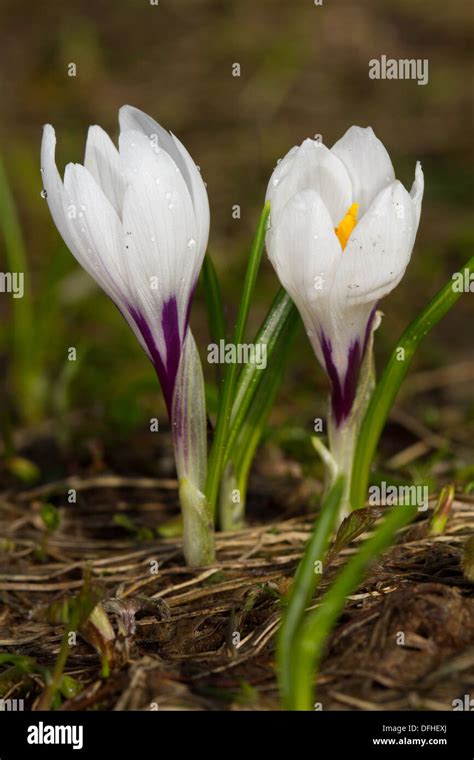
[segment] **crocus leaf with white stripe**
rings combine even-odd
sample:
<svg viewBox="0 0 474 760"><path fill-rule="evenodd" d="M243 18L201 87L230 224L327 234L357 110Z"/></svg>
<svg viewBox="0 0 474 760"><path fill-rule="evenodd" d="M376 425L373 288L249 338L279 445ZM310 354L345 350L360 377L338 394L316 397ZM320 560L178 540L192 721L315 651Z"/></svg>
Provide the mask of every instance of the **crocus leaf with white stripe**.
<svg viewBox="0 0 474 760"><path fill-rule="evenodd" d="M55 163L55 132L50 124L44 127L41 155L41 166L45 193L53 219L66 244L78 261L115 303L151 360L159 378L168 412L172 419L173 398L178 370L187 336L191 303L207 245L209 232L209 207L206 189L196 165L180 141L150 117L135 108L124 106L119 113L120 126L119 149L99 126L89 128L84 164L67 164L63 182Z"/></svg>

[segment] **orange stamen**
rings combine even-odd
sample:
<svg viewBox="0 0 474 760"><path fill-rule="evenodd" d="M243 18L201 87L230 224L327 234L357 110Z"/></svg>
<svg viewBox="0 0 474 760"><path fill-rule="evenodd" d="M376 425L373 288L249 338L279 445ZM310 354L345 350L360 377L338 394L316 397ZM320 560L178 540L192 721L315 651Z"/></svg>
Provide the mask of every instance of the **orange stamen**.
<svg viewBox="0 0 474 760"><path fill-rule="evenodd" d="M338 237L342 249L343 251L352 232L357 222L357 215L359 204L357 203L352 204L347 213L335 229L336 236Z"/></svg>

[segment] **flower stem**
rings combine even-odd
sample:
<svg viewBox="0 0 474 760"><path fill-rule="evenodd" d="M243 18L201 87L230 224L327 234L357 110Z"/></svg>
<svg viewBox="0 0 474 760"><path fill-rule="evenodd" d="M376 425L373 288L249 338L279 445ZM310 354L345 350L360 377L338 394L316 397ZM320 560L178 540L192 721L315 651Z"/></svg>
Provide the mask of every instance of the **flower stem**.
<svg viewBox="0 0 474 760"><path fill-rule="evenodd" d="M179 495L183 519L183 549L187 565L191 567L200 567L212 564L215 559L213 520L205 496L186 477L179 481Z"/></svg>
<svg viewBox="0 0 474 760"><path fill-rule="evenodd" d="M358 431L358 426L356 420L350 418L345 422L338 426L334 424L331 417L328 428L329 444L329 448L333 459L336 465L335 476L344 475L344 487L340 505L338 523L340 523L348 515L351 510L350 503L350 493L352 472L354 455ZM335 480L334 475L328 485L332 486Z"/></svg>

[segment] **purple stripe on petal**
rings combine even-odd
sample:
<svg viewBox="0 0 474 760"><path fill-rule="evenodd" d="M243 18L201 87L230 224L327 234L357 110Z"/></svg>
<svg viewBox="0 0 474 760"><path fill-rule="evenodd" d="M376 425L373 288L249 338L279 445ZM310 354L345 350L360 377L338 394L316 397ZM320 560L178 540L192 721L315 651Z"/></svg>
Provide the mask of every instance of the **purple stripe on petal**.
<svg viewBox="0 0 474 760"><path fill-rule="evenodd" d="M331 341L322 333L321 340L321 346L326 366L327 373L329 377L331 385L331 399L332 407L337 427L349 416L356 394L362 356L360 343L358 338L350 344L348 352L348 361L347 370L342 383L332 358L332 348Z"/></svg>
<svg viewBox="0 0 474 760"><path fill-rule="evenodd" d="M162 389L170 419L172 415L172 404L175 385L184 342L188 327L191 306L195 289L195 284L191 291L186 309L183 339L180 336L178 307L176 297L172 296L164 303L161 316L161 322L166 348L166 358L164 359L158 349L153 334L145 317L138 309L131 305L127 305L129 312L141 333L158 376Z"/></svg>
<svg viewBox="0 0 474 760"><path fill-rule="evenodd" d="M172 401L177 369L179 362L181 348L181 344L176 345L176 341L179 341L179 329L175 328L172 315L173 309L169 309L167 313L167 321L162 318L162 324L165 328L165 320L168 327L169 325L171 332L169 337L165 332L165 337L167 349L171 351L171 363L167 355L166 364L157 347L155 340L147 320L139 310L128 304L129 311L142 335L161 385L169 416L171 419ZM163 308L163 315L165 311Z"/></svg>
<svg viewBox="0 0 474 760"><path fill-rule="evenodd" d="M359 341L357 340L350 345L348 355L348 366L344 382L343 399L343 407L344 419L348 416L351 410L356 394L362 356L361 355L361 349Z"/></svg>
<svg viewBox="0 0 474 760"><path fill-rule="evenodd" d="M179 332L179 321L177 303L176 299L173 295L169 300L164 303L161 320L166 348L166 383L162 383L163 392L166 398L169 393L169 403L167 402L169 413L171 410L171 405L175 382L181 355L182 345Z"/></svg>
<svg viewBox="0 0 474 760"><path fill-rule="evenodd" d="M368 344L377 308L377 303L371 312L367 323L361 349L361 343L359 339L355 339L349 346L348 355L347 370L344 379L340 378L332 357L332 345L330 339L322 332L320 336L320 342L328 376L331 384L331 400L335 421L338 426L349 416L355 399L361 364Z"/></svg>
<svg viewBox="0 0 474 760"><path fill-rule="evenodd" d="M332 346L330 340L326 337L324 333L321 333L320 340L321 347L324 358L326 369L331 385L331 398L333 410L337 424L339 425L342 417L342 391L337 371L332 358Z"/></svg>

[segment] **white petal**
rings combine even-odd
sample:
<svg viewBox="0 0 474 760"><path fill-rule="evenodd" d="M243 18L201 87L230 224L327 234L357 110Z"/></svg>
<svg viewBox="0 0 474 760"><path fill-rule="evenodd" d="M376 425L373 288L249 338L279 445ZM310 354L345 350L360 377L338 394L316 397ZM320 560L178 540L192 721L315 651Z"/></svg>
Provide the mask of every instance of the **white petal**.
<svg viewBox="0 0 474 760"><path fill-rule="evenodd" d="M271 177L267 190L266 198L271 202L271 215L272 223L277 223L278 217L284 207L291 197L301 191L311 189L317 191L328 210L335 228L344 217L352 202L352 190L350 178L344 165L327 147L307 138L299 148L291 150L276 167Z"/></svg>
<svg viewBox="0 0 474 760"><path fill-rule="evenodd" d="M66 167L64 184L66 209L69 228L75 245L72 251L81 264L115 302L122 312L126 309L125 305L129 300L128 288L123 278L122 229L118 215L90 173L82 165L70 164Z"/></svg>
<svg viewBox="0 0 474 760"><path fill-rule="evenodd" d="M126 105L119 109L119 122L121 131L127 131L132 130L142 132L149 140L157 142L158 146L167 152L174 162L182 174L192 196L192 183L189 174L187 164L176 143L171 134L167 131L151 117L137 108Z"/></svg>
<svg viewBox="0 0 474 760"><path fill-rule="evenodd" d="M141 310L152 328L160 353L164 352L164 340L161 329L161 315L163 304L174 295L177 301L181 338L184 333L184 328L189 299L196 282L202 262L203 252L199 251L196 241L197 232L193 205L181 172L177 171L175 163L165 151L155 153L151 141L140 132L127 131L120 134L120 152L129 177L129 184L125 193L123 211L123 226L125 245L125 263L130 275L130 284L134 291L134 301L140 304Z"/></svg>
<svg viewBox="0 0 474 760"><path fill-rule="evenodd" d="M339 262L335 278L335 286L340 304L373 304L390 292L402 278L411 256L413 245L413 230L416 225L416 213L412 199L401 183L397 181L380 193L352 232Z"/></svg>
<svg viewBox="0 0 474 760"><path fill-rule="evenodd" d="M197 237L198 247L202 250L203 256L207 248L209 234L210 218L209 202L207 192L199 170L185 147L176 136L171 134L178 150L182 156L188 170L191 187L191 195L193 202L195 213L197 229Z"/></svg>
<svg viewBox="0 0 474 760"><path fill-rule="evenodd" d="M416 165L415 174L415 179L411 189L410 194L414 204L416 215L416 227L414 231L414 238L418 228L421 212L421 208L424 191L424 176L420 162L418 161Z"/></svg>
<svg viewBox="0 0 474 760"><path fill-rule="evenodd" d="M119 216L121 216L125 181L118 151L107 133L98 126L90 126L88 133L85 155L84 166L92 175L107 197Z"/></svg>
<svg viewBox="0 0 474 760"><path fill-rule="evenodd" d="M342 256L340 244L335 234L331 218L325 205L315 190L305 190L295 195L285 206L278 220L276 227L272 228L267 235L267 247L270 259L282 284L297 305L318 358L322 361L318 338L321 319L326 310L337 262Z"/></svg>
<svg viewBox="0 0 474 760"><path fill-rule="evenodd" d="M394 288L402 278L411 255L413 239L412 232L415 222L415 210L411 198L400 182L396 181L389 187L382 190L351 234L344 250L337 261L327 308L321 318L321 329L331 345L331 358L340 380L344 379L349 369L350 348L358 344L361 351L366 342L368 323L376 308L377 302Z"/></svg>
<svg viewBox="0 0 474 760"><path fill-rule="evenodd" d="M353 193L353 202L359 203L359 219L363 215L379 192L394 181L395 177L394 170L389 155L381 141L376 137L371 127L365 129L352 125L341 139L337 141L331 150L333 154L339 157L344 164L348 172L352 183Z"/></svg>
<svg viewBox="0 0 474 760"><path fill-rule="evenodd" d="M63 184L55 163L55 153L56 141L55 132L52 126L48 124L43 127L43 133L41 149L41 169L43 184L49 208L55 224L64 241L73 254L76 255L74 242L69 227L64 207L64 189Z"/></svg>

